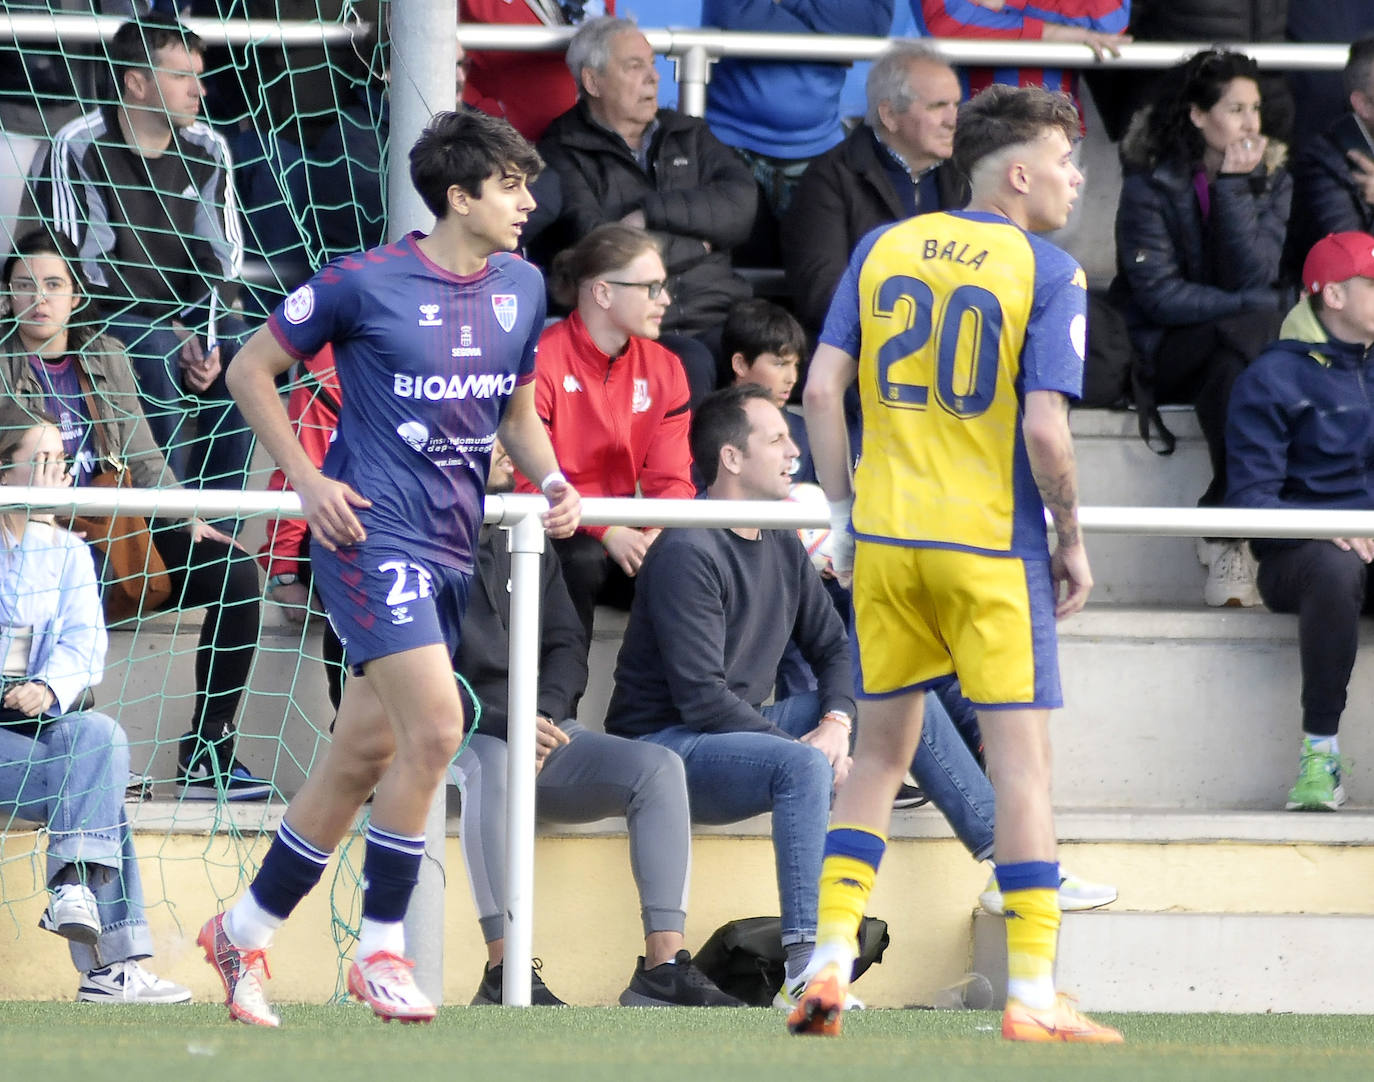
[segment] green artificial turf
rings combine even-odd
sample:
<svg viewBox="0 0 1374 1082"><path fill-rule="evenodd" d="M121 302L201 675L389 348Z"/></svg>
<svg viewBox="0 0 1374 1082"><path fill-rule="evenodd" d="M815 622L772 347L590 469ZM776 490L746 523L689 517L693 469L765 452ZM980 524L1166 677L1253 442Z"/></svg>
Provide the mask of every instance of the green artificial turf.
<svg viewBox="0 0 1374 1082"><path fill-rule="evenodd" d="M129 1079L138 1082L229 1080L236 1082L347 1082L357 1079L404 1082L427 1080L498 1082L588 1080L664 1082L847 1080L1064 1082L1202 1079L1302 1082L1374 1079L1374 1018L1363 1016L1233 1015L1102 1015L1123 1030L1130 1043L1114 1047L1009 1045L997 1037L998 1015L988 1012L870 1011L846 1016L844 1036L837 1040L788 1037L780 1013L763 1010L528 1009L448 1008L429 1026L383 1025L360 1006L283 1006L281 1030L256 1029L230 1022L223 1007L203 1005L154 1008L0 1002L0 1080Z"/></svg>

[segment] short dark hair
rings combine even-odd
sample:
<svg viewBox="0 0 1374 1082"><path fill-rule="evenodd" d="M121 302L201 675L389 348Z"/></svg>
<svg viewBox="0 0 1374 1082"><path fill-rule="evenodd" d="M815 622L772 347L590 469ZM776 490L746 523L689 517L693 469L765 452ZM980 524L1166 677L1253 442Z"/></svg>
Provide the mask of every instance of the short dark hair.
<svg viewBox="0 0 1374 1082"><path fill-rule="evenodd" d="M1356 91L1368 93L1371 81L1374 76L1374 36L1366 36L1354 42L1350 47L1347 63L1343 71L1343 84L1347 97Z"/></svg>
<svg viewBox="0 0 1374 1082"><path fill-rule="evenodd" d="M189 53L203 57L205 50L204 42L197 34L174 17L159 13L150 13L144 17L126 22L119 26L111 39L108 55L114 71L116 97L122 98L125 92L125 76L129 71L154 68L155 53L170 45L182 45Z"/></svg>
<svg viewBox="0 0 1374 1082"><path fill-rule="evenodd" d="M691 424L689 440L695 464L705 485L709 486L715 483L718 473L720 450L727 445L742 449L746 447L751 428L746 409L747 402L752 399L759 399L772 404L772 397L769 391L757 384L740 383L715 391L705 397L695 411Z"/></svg>
<svg viewBox="0 0 1374 1082"><path fill-rule="evenodd" d="M483 181L513 170L532 180L543 169L543 162L535 149L508 122L474 109L436 113L409 153L411 182L427 207L439 220L448 213L448 188L456 185L472 198L480 198Z"/></svg>
<svg viewBox="0 0 1374 1082"><path fill-rule="evenodd" d="M759 298L740 300L731 306L722 329L721 354L727 366L736 352L741 354L750 365L762 354L770 352L778 355L791 354L800 359L804 357L806 344L805 332L795 317L781 305Z"/></svg>
<svg viewBox="0 0 1374 1082"><path fill-rule="evenodd" d="M970 180L979 162L1007 147L1032 142L1048 130L1059 129L1071 143L1076 141L1081 131L1078 111L1067 94L1050 91L1038 86L1014 87L1002 84L992 84L959 107L953 146L953 160L957 168Z"/></svg>

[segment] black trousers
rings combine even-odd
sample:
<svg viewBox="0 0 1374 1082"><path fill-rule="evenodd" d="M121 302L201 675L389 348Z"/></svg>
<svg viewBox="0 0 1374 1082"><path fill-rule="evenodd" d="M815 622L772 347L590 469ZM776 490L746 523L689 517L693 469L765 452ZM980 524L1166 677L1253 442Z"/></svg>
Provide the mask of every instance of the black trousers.
<svg viewBox="0 0 1374 1082"><path fill-rule="evenodd" d="M1260 563L1256 582L1263 602L1274 612L1297 614L1299 621L1299 644L1302 679L1301 703L1303 731L1325 737L1336 734L1347 697L1347 689L1357 653L1359 615L1374 610L1370 597L1368 567L1355 552L1341 550L1329 540L1317 539L1290 545L1262 541L1255 545Z"/></svg>
<svg viewBox="0 0 1374 1082"><path fill-rule="evenodd" d="M590 649L595 607L599 602L628 610L633 599L634 583L610 557L599 539L578 531L570 538L552 540L552 546L560 561L568 590L585 632L584 641Z"/></svg>

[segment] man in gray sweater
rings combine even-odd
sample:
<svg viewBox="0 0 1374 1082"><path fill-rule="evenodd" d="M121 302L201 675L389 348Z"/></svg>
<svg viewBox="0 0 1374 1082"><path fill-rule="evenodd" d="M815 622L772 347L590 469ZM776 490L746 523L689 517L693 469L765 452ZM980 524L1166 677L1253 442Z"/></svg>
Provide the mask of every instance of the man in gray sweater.
<svg viewBox="0 0 1374 1082"><path fill-rule="evenodd" d="M683 758L693 820L705 823L729 823L771 811L789 984L805 965L815 938L818 876L832 790L848 775L853 706L851 669L844 628L795 530L687 528L665 530L650 549L640 572L606 723L607 732L651 741L676 751ZM744 383L713 393L697 409L690 436L694 458L712 500L782 500L788 495L791 463L798 453L783 416L763 388ZM818 678L818 689L766 705L787 641L794 639Z"/></svg>

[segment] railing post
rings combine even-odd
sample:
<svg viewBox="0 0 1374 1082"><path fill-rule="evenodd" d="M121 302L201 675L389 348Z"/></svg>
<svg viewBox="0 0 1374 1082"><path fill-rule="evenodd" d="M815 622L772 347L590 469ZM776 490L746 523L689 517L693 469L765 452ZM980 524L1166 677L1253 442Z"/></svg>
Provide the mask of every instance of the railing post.
<svg viewBox="0 0 1374 1082"><path fill-rule="evenodd" d="M436 27L457 25L457 0L409 0L391 6L392 57L390 91L391 128L388 149L388 233L393 241L414 228L429 229L433 219L409 180L408 152L435 112L455 108L456 35L436 33ZM436 1005L442 1002L443 982L446 817L446 783L439 788L427 818L425 860L405 918L406 947L416 962L415 977L418 986Z"/></svg>
<svg viewBox="0 0 1374 1082"><path fill-rule="evenodd" d="M535 717L537 710L541 584L541 558L544 548L544 532L539 513L525 513L507 529L511 559L510 646L507 778L507 871L503 971L503 1004L514 1006L530 1006L535 816Z"/></svg>
<svg viewBox="0 0 1374 1082"><path fill-rule="evenodd" d="M671 54L679 91L678 107L681 112L694 117L704 117L706 105L706 87L709 82L711 65L714 61L703 45L692 45L680 54Z"/></svg>

